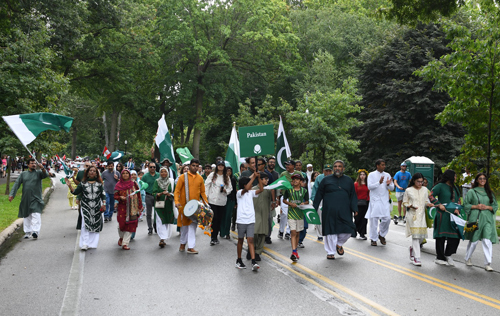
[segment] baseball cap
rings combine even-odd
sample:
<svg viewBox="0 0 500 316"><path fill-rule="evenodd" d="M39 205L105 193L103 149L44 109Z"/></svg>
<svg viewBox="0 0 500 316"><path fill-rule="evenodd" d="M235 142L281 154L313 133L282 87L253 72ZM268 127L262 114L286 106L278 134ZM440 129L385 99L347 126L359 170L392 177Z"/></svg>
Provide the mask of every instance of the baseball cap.
<svg viewBox="0 0 500 316"><path fill-rule="evenodd" d="M287 165L291 165L289 164L295 165L295 161L294 160L290 160L288 161L287 161L283 164Z"/></svg>
<svg viewBox="0 0 500 316"><path fill-rule="evenodd" d="M292 181L294 179L304 180L303 179L302 175L298 174L295 174L291 176Z"/></svg>
<svg viewBox="0 0 500 316"><path fill-rule="evenodd" d="M400 166L407 166L405 162L404 162L400 164L402 165Z"/></svg>
<svg viewBox="0 0 500 316"><path fill-rule="evenodd" d="M325 164L323 168L325 170L333 170L333 166L330 164Z"/></svg>

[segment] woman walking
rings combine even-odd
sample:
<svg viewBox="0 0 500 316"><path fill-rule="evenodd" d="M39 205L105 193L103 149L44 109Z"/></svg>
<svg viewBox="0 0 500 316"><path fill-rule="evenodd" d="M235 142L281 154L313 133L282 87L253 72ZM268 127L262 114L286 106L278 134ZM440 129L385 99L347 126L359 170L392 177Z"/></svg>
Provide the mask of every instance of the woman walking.
<svg viewBox="0 0 500 316"><path fill-rule="evenodd" d="M131 172L127 169L123 169L119 180L115 187L114 199L118 201L118 205L117 216L119 237L118 244L120 246L125 250L130 250L129 245L132 235L136 230L138 222L138 218L143 208L141 196L138 192L139 188L138 184L131 180Z"/></svg>
<svg viewBox="0 0 500 316"><path fill-rule="evenodd" d="M230 232L231 220L233 212L236 207L236 192L237 194L236 185L236 179L233 175L233 170L231 166L226 167L227 171L227 175L230 179L232 188L233 188L231 192L227 196L227 201L225 209L225 214L221 224L220 234L221 238L230 239Z"/></svg>
<svg viewBox="0 0 500 316"><path fill-rule="evenodd" d="M429 192L427 188L423 186L424 178L421 173L415 173L412 177L403 197L403 206L408 209L406 217L406 237L412 237L412 246L409 247L410 255L410 259L413 265L417 266L421 266L420 245L423 239L427 238L426 207L431 207L435 206L429 202Z"/></svg>
<svg viewBox="0 0 500 316"><path fill-rule="evenodd" d="M443 204L453 202L460 205L460 190L455 186L456 176L454 170L446 170L443 175L442 179L432 190L431 195L438 198L440 203L436 209L436 215L434 219L434 229L433 236L435 240L437 258L436 258L435 263L441 265L447 265L454 266L454 262L451 255L456 253L460 240L460 236L458 232L451 224L450 215ZM454 214L459 215L459 211L457 209Z"/></svg>
<svg viewBox="0 0 500 316"><path fill-rule="evenodd" d="M169 172L167 167L160 167L160 177L156 179L153 188L153 195L155 198L155 208L154 206L155 215L154 219L155 221L157 233L160 239L159 245L162 249L166 245L165 241L169 239L172 233L174 221L173 201L174 193L173 195L174 189L173 179L169 179ZM163 206L159 206L157 202L164 202Z"/></svg>
<svg viewBox="0 0 500 316"><path fill-rule="evenodd" d="M355 222L356 230L362 240L367 240L366 234L367 232L367 220L365 216L368 209L369 203L370 198L369 191L367 184L367 180L368 172L364 169L360 169L356 180L354 184L358 200L358 212L355 218Z"/></svg>
<svg viewBox="0 0 500 316"><path fill-rule="evenodd" d="M72 194L71 189L70 187L68 190L67 196L71 209L78 209L78 206L76 202L76 195ZM69 178L65 178L65 182L68 183L68 181L71 185L71 187L75 187L76 189L76 185L73 178L71 177ZM72 172L73 170L76 174L78 171L78 169L76 168L72 168Z"/></svg>
<svg viewBox="0 0 500 316"><path fill-rule="evenodd" d="M469 241L465 258L467 266L472 266L471 257L479 241L481 240L485 259L485 271L493 271L491 266L492 258L492 244L498 243L498 237L496 229L496 212L498 209L498 205L494 195L493 195L486 176L484 173L478 173L476 177L471 190L468 191L464 201L464 207L468 217L468 223L477 222L477 230L465 233L465 239Z"/></svg>
<svg viewBox="0 0 500 316"><path fill-rule="evenodd" d="M214 214L212 222L212 227L211 240L210 244L211 246L219 244L218 237L220 230L222 220L225 216L227 200L227 195L232 192L233 188L226 169L224 161L218 161L217 163L215 172L210 173L205 181L205 189L209 204Z"/></svg>
<svg viewBox="0 0 500 316"><path fill-rule="evenodd" d="M103 215L106 205L106 198L104 192L103 183L96 167L92 166L85 170L82 182L73 190L70 180L66 182L70 190L73 195L79 195L81 216L82 216L80 240L79 243L81 250L85 251L89 248L97 248L99 237L99 233L103 227Z"/></svg>

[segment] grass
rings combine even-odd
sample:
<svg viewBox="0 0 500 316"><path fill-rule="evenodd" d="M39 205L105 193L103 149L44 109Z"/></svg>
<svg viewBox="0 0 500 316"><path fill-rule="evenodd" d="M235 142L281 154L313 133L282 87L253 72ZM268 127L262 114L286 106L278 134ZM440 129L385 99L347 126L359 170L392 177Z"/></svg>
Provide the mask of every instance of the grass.
<svg viewBox="0 0 500 316"><path fill-rule="evenodd" d="M2 231L13 223L17 219L22 193L22 186L18 191L14 200L11 202L7 201L9 196L4 194L6 189L6 184L2 184L4 185L0 185L0 231ZM42 192L48 187L52 184L50 178L46 178L42 180ZM12 187L13 183L11 183L10 190Z"/></svg>

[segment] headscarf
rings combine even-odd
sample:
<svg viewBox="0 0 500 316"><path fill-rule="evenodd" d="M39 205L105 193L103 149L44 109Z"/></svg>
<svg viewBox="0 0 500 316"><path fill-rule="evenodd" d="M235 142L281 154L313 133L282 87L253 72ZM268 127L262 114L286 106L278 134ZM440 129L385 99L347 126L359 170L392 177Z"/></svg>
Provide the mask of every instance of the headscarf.
<svg viewBox="0 0 500 316"><path fill-rule="evenodd" d="M130 189L133 187L134 183L131 179L131 176L130 176L128 180L123 180L123 174L124 172L128 172L131 175L131 174L130 170L125 168L124 168L121 173L120 179L119 180L115 186L115 191L121 191Z"/></svg>
<svg viewBox="0 0 500 316"><path fill-rule="evenodd" d="M170 184L169 177L169 171L167 167L161 167L160 170L160 177L156 180L160 188L164 191L168 189L168 185ZM162 177L161 174L161 170L165 170L167 171L167 175L166 177Z"/></svg>

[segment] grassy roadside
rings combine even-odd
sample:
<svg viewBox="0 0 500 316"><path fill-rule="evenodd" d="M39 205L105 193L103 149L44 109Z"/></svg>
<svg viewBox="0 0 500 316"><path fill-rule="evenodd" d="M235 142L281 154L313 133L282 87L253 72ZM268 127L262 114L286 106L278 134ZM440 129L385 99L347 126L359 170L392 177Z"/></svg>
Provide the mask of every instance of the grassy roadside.
<svg viewBox="0 0 500 316"><path fill-rule="evenodd" d="M22 187L17 193L15 199L11 202L8 201L8 195L5 195L6 184L0 186L0 231L2 231L13 223L17 218L20 203L22 194ZM42 180L42 192L48 187L52 184L50 178L46 178ZM10 188L12 188L13 183L11 183Z"/></svg>

